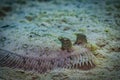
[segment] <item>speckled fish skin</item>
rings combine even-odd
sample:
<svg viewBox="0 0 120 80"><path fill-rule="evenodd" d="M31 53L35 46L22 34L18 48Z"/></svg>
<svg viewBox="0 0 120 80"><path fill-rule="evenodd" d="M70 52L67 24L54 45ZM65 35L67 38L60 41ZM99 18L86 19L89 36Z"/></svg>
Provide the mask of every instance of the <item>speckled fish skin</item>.
<svg viewBox="0 0 120 80"><path fill-rule="evenodd" d="M91 54L90 53L86 51L85 53L85 51L80 53L81 54L69 54L61 55L58 57L53 58L43 57L45 58L41 57L36 57L38 58L32 57L24 56L13 53L2 49L0 49L0 67L5 67L20 69L27 71L34 71L40 73L44 73L50 70L52 70L58 68L74 69L88 70L94 68L95 66L95 65L92 60Z"/></svg>

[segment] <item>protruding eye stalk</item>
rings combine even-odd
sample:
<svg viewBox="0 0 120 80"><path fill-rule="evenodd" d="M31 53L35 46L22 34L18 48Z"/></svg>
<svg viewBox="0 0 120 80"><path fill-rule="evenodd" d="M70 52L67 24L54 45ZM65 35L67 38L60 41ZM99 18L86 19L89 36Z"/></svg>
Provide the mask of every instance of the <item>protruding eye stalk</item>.
<svg viewBox="0 0 120 80"><path fill-rule="evenodd" d="M77 38L76 39L75 43L73 44L78 45L87 43L87 39L86 35L85 35L81 33L77 33L75 34Z"/></svg>
<svg viewBox="0 0 120 80"><path fill-rule="evenodd" d="M62 44L61 48L62 50L66 50L67 52L71 52L73 50L72 45L72 43L70 39L68 38L62 37L57 38L59 39Z"/></svg>
<svg viewBox="0 0 120 80"><path fill-rule="evenodd" d="M73 46L71 40L69 38L63 37L58 37L58 38L62 45L61 48L61 50L67 50L65 51L69 52L73 51L73 47L71 46ZM77 36L76 40L74 44L77 45L83 44L87 43L87 40L85 35L80 33L76 33L78 34L74 34Z"/></svg>

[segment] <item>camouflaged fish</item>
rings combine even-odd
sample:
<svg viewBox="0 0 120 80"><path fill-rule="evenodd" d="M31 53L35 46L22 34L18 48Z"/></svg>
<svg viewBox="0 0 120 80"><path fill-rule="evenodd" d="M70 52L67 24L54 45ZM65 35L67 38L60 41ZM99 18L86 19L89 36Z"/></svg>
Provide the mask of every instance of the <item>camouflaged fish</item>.
<svg viewBox="0 0 120 80"><path fill-rule="evenodd" d="M70 42L68 38L59 38L59 40L60 40L62 44L62 48L60 49L63 50L59 52L59 56L53 57L37 57L29 56L25 56L18 54L14 53L1 49L0 50L0 67L6 67L24 70L27 71L34 71L40 73L44 73L49 71L52 70L59 68L74 69L87 70L91 69L95 67L94 60L93 62L94 58L94 57L92 53L86 48L82 48L80 49L76 52L71 45L71 40ZM65 42L66 41L68 42ZM69 46L66 46L67 45Z"/></svg>

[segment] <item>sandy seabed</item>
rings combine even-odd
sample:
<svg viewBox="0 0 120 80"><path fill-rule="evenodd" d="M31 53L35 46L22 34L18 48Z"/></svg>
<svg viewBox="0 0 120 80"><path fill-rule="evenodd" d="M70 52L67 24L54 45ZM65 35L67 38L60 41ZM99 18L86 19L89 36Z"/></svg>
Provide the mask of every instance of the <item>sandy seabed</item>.
<svg viewBox="0 0 120 80"><path fill-rule="evenodd" d="M22 55L33 55L37 56L50 55L49 53L44 54L43 50L50 51L59 50L61 45L60 41L58 39L59 35L68 38L74 43L76 38L75 33L82 33L86 35L87 37L88 42L91 46L91 50L95 56L97 60L95 61L97 66L93 69L87 71L70 69L59 69L53 70L44 74L42 74L20 70L7 68L5 67L0 67L0 80L119 80L120 78L120 23L120 1L118 0L103 0L105 1L99 0L34 0L36 1L30 0L29 1L23 0L14 0L12 1L8 0L3 0L0 4L0 48L3 49Z"/></svg>

